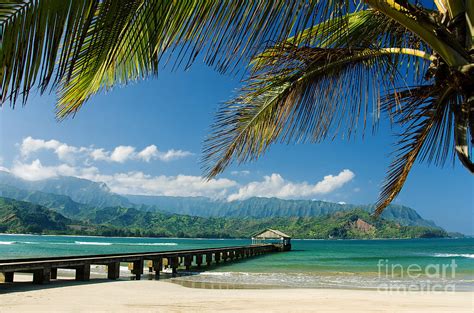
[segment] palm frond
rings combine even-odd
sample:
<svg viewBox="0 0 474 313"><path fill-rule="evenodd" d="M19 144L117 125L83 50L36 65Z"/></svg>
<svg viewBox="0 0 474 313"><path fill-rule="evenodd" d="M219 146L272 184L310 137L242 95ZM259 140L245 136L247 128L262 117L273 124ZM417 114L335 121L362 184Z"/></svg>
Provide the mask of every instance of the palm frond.
<svg viewBox="0 0 474 313"><path fill-rule="evenodd" d="M207 64L215 66L221 72L231 70L242 60L248 58L264 47L266 42L278 42L313 25L319 20L330 18L336 19L349 11L349 0L234 1L230 0L211 1L201 0L86 0L82 1L64 0L32 0L28 1L17 1L18 9L9 22L1 25L2 47L0 54L0 61L2 65L2 103L9 99L14 106L19 94L24 94L23 102L36 82L43 92L50 83L61 83L61 105L57 113L65 115L75 112L88 97L102 88L109 88L116 83L126 83L131 80L156 74L158 61L165 55L172 55L176 64L190 65L200 53Z"/></svg>
<svg viewBox="0 0 474 313"><path fill-rule="evenodd" d="M14 104L22 93L25 102L31 89L37 83L43 92L50 82L56 83L59 77L54 75L55 69L61 70L66 66L64 62L55 63L60 58L59 49L63 45L63 51L68 51L74 44L76 38L80 38L87 28L87 21L98 2L93 0L75 1L61 0L23 1L19 0L0 3L0 23L1 37L0 62L1 66L0 85L1 91L0 105L9 99Z"/></svg>
<svg viewBox="0 0 474 313"><path fill-rule="evenodd" d="M444 61L451 66L463 66L470 63L470 57L468 51L456 39L446 26L438 22L441 18L439 11L432 11L417 5L413 5L408 1L391 1L369 0L364 1L374 9L386 15L413 32L435 51L439 54Z"/></svg>
<svg viewBox="0 0 474 313"><path fill-rule="evenodd" d="M211 136L205 142L203 165L209 178L218 174L235 159L240 163L255 159L266 151L271 144L277 141L286 142L318 142L330 136L335 136L343 127L348 137L357 131L358 125L362 123L365 129L370 103L374 112L377 116L380 96L385 90L392 89L397 77L397 67L392 62L392 51L376 49L348 48L321 48L299 47L287 44L258 57L266 60L254 63L254 73L237 98L222 106L218 112Z"/></svg>
<svg viewBox="0 0 474 313"><path fill-rule="evenodd" d="M416 35L406 28L387 16L373 9L368 8L345 15L339 19L331 19L313 26L294 36L289 38L287 42L295 44L298 42L309 42L309 45L323 47L370 47L374 48L381 47L403 47L419 49L425 48L429 53L432 50L424 44Z"/></svg>
<svg viewBox="0 0 474 313"><path fill-rule="evenodd" d="M385 99L384 107L392 109L393 102L397 102L401 105L397 110L397 121L406 129L400 136L394 160L391 164L376 206L375 214L379 215L393 200L401 190L416 160L434 162L438 165L443 165L450 155L453 156L452 146L453 113L450 106L461 100L454 90L448 86L442 87L434 85L427 85L396 92Z"/></svg>
<svg viewBox="0 0 474 313"><path fill-rule="evenodd" d="M98 13L94 19L90 29L78 49L69 55L69 61L59 89L59 99L57 107L57 115L61 118L76 112L88 98L102 89L108 89L117 83L126 83L130 80L139 79L151 74L156 74L158 70L158 59L151 42L151 37L156 37L164 30L153 26L154 21L152 17L156 13L147 4L140 1L129 1L125 4L118 1L102 2L98 8ZM126 58L128 62L122 63L118 61ZM107 33L96 29L107 30Z"/></svg>
<svg viewBox="0 0 474 313"><path fill-rule="evenodd" d="M288 38L285 42L291 44L297 45L302 43L323 48L363 48L380 49L392 47L403 47L407 50L419 51L419 54L402 53L393 55L393 62L399 64L399 72L405 77L409 77L415 81L421 83L429 66L429 62L425 62L431 57L432 49L409 30L385 15L373 9L366 9L345 15L339 19L332 19L315 25L292 37ZM253 68L258 68L259 61L267 62L267 55L275 52L278 45L275 45L266 49L258 55L254 57L251 64Z"/></svg>

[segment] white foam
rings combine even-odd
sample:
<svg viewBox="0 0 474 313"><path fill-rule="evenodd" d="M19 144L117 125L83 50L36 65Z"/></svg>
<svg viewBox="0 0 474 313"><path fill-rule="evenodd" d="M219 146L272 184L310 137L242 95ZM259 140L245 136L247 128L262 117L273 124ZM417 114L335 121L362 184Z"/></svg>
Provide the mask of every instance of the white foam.
<svg viewBox="0 0 474 313"><path fill-rule="evenodd" d="M87 242L75 241L75 244L84 245L95 245L108 246L112 245L112 243L104 242Z"/></svg>
<svg viewBox="0 0 474 313"><path fill-rule="evenodd" d="M77 243L67 242L46 242L43 244L54 245L74 245Z"/></svg>
<svg viewBox="0 0 474 313"><path fill-rule="evenodd" d="M174 279L181 281L206 283L221 283L243 285L259 285L298 288L306 287L313 288L346 288L379 289L381 285L393 286L410 287L414 285L422 287L428 285L434 281L419 278L415 281L408 279L381 278L376 275L355 275L351 276L341 275L316 275L309 273L265 273L243 272L203 272L196 275L182 276ZM436 284L446 285L453 284L458 284L462 281L457 280L435 280ZM455 286L463 290L473 290L472 280L470 280L462 286Z"/></svg>
<svg viewBox="0 0 474 313"><path fill-rule="evenodd" d="M248 275L251 273L239 272L202 272L199 274L209 276L225 276L242 275Z"/></svg>
<svg viewBox="0 0 474 313"><path fill-rule="evenodd" d="M16 243L13 241L0 241L0 245L11 245Z"/></svg>
<svg viewBox="0 0 474 313"><path fill-rule="evenodd" d="M445 253L436 253L432 256L437 257L459 257L470 258L474 258L474 254L463 254Z"/></svg>

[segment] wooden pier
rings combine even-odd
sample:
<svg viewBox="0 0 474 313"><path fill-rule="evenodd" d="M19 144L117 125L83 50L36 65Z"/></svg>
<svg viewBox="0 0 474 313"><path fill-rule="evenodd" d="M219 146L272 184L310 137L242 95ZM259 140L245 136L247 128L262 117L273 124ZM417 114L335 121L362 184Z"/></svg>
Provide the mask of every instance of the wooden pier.
<svg viewBox="0 0 474 313"><path fill-rule="evenodd" d="M164 267L170 268L173 276L176 276L178 268L183 267L187 270L194 266L198 268L205 265L217 264L251 257L268 253L284 250L282 246L278 244L261 244L255 245L202 249L183 250L137 253L94 255L39 258L4 260L0 260L0 273L3 273L4 282L14 282L14 273L33 273L33 282L36 284L45 284L57 278L57 269L75 269L75 279L79 281L88 281L90 278L90 273L91 265L107 265L107 277L114 280L118 279L120 275L120 263L128 263L132 265L129 268L136 279L140 279L143 273L144 265L147 264L150 271L154 273L155 279L159 279L160 273Z"/></svg>

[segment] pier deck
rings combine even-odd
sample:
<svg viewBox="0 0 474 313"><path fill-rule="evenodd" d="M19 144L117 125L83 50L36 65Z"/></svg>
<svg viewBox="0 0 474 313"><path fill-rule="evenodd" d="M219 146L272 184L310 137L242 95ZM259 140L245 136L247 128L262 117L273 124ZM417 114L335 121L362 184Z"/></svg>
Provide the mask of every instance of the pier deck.
<svg viewBox="0 0 474 313"><path fill-rule="evenodd" d="M43 284L48 283L52 279L57 279L57 269L74 269L76 273L74 278L79 281L86 281L90 279L90 271L91 265L107 265L107 275L109 279L118 279L120 275L120 262L132 264L129 267L136 279L140 279L143 272L145 261L151 261L149 269L155 273L155 278L159 280L160 274L164 267L168 267L172 269L172 275L175 276L179 267L183 266L188 270L193 266L200 267L204 264L208 266L222 262L231 261L283 250L278 244L263 244L258 245L238 246L217 248L180 250L153 252L73 256L55 257L0 260L0 273L3 273L3 281L7 283L14 281L14 272L20 272L33 273L33 283L38 284Z"/></svg>

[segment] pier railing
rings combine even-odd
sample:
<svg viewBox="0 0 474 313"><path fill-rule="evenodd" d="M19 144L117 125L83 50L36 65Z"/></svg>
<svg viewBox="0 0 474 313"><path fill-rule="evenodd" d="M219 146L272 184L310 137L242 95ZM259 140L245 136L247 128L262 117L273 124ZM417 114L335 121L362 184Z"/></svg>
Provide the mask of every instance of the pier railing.
<svg viewBox="0 0 474 313"><path fill-rule="evenodd" d="M57 279L57 269L75 269L75 279L79 281L86 281L90 279L90 271L91 265L107 265L107 277L114 280L120 278L120 263L130 263L129 267L136 279L140 279L144 268L145 262L148 261L150 271L154 272L155 278L159 280L160 274L164 267L170 268L173 276L176 276L178 268L183 267L188 270L193 266L199 268L204 265L218 264L222 262L232 261L278 251L281 251L280 246L273 244L255 245L216 248L177 250L169 251L134 253L90 255L15 259L0 260L0 273L3 273L4 282L14 282L14 273L33 273L33 282L37 284L43 284L47 283L52 279Z"/></svg>

